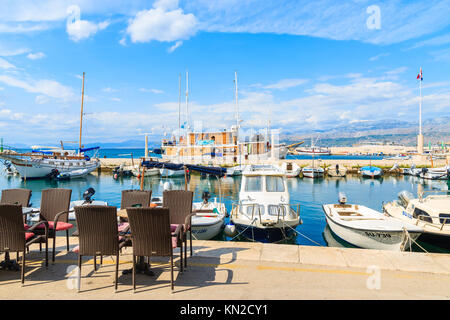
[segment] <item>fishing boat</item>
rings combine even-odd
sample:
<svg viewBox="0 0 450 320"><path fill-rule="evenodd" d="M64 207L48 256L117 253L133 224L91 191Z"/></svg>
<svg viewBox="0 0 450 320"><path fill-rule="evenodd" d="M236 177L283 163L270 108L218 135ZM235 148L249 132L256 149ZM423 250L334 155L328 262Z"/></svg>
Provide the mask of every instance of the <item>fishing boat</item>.
<svg viewBox="0 0 450 320"><path fill-rule="evenodd" d="M323 209L327 223L331 230L339 237L347 242L360 248L397 251L409 250L413 239L416 240L423 232L422 228L418 227L406 222L387 216L382 213L361 205L351 204L346 204L346 200L341 196L338 204L324 204Z"/></svg>
<svg viewBox="0 0 450 320"><path fill-rule="evenodd" d="M151 168L143 170L138 165L134 165L131 170L132 174L137 177L141 177L142 173L144 173L144 176L156 176L160 175L160 169L155 168Z"/></svg>
<svg viewBox="0 0 450 320"><path fill-rule="evenodd" d="M83 75L83 84L81 104L79 146L78 150L68 150L64 148L63 140L60 147L52 147L32 146L32 152L19 152L12 150L5 150L0 153L0 158L10 161L23 179L52 177L56 177L60 174L62 178L67 178L84 176L97 169L100 165L100 161L97 156L99 147L89 148L84 148L81 140L82 134L82 130L84 91L84 72ZM97 152L91 157L85 153L93 150Z"/></svg>
<svg viewBox="0 0 450 320"><path fill-rule="evenodd" d="M333 177L345 177L347 173L348 169L344 166L339 166L341 165L337 164L333 167L334 166L328 166L326 172L328 176Z"/></svg>
<svg viewBox="0 0 450 320"><path fill-rule="evenodd" d="M402 168L401 171L404 175L419 176L419 175L422 170L421 168L416 168L416 165L414 164L409 168Z"/></svg>
<svg viewBox="0 0 450 320"><path fill-rule="evenodd" d="M450 196L447 190L442 191L438 190L431 190L436 194L430 194L424 198L421 194L417 199L410 193L406 191L400 192L397 200L384 204L383 209L386 214L402 221L410 223L422 228L424 233L418 239L450 250Z"/></svg>
<svg viewBox="0 0 450 320"><path fill-rule="evenodd" d="M299 213L299 206L297 205L295 211L290 203L290 197L284 172L275 166L267 165L249 165L242 175L242 179L239 196L239 203L233 206L230 217L231 222L235 227L238 234L252 241L267 242L278 242L291 237L295 234L295 227L302 223Z"/></svg>
<svg viewBox="0 0 450 320"><path fill-rule="evenodd" d="M298 177L301 172L302 168L296 163L294 162L283 162L281 166L281 171L282 169L285 173L286 177L290 178L293 177Z"/></svg>
<svg viewBox="0 0 450 320"><path fill-rule="evenodd" d="M313 139L311 136L311 146L309 147L300 147L295 149L297 155L331 155L331 152L329 148L325 148L316 146L315 147ZM317 136L316 143L319 138Z"/></svg>
<svg viewBox="0 0 450 320"><path fill-rule="evenodd" d="M362 176L362 177L371 178L378 178L382 176L383 172L381 168L375 166L370 166L372 165L368 166L360 167L359 172Z"/></svg>
<svg viewBox="0 0 450 320"><path fill-rule="evenodd" d="M324 169L320 167L314 168L316 167L305 167L302 169L302 173L303 177L311 178L313 179L320 178L324 177Z"/></svg>
<svg viewBox="0 0 450 320"><path fill-rule="evenodd" d="M444 166L446 167L436 168L422 168L419 174L419 177L423 179L436 180L449 180L450 178L450 166Z"/></svg>
<svg viewBox="0 0 450 320"><path fill-rule="evenodd" d="M184 177L185 175L185 171L184 169L176 170L166 169L168 168L161 168L163 169L159 169L159 174L162 175L160 176L165 178L172 177Z"/></svg>

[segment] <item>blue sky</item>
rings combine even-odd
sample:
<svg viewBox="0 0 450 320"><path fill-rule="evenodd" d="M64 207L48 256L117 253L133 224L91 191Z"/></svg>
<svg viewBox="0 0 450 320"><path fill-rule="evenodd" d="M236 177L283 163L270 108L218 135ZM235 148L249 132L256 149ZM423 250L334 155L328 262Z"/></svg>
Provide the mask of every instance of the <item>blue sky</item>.
<svg viewBox="0 0 450 320"><path fill-rule="evenodd" d="M0 133L6 144L35 144L77 140L81 97L81 74L86 71L84 142L111 142L143 138L140 134L148 131L154 140L178 127L178 76L182 75L182 109L184 113L185 71L189 71L189 107L191 120L202 122L205 128L223 129L234 123L234 71L238 72L239 106L244 126L257 129L266 126L269 118L272 126L286 132L318 130L370 120L397 119L412 121L418 120L419 67L423 67L424 119L450 114L450 1L344 1L320 0L314 1L160 0L156 1L18 0L1 0L0 27Z"/></svg>

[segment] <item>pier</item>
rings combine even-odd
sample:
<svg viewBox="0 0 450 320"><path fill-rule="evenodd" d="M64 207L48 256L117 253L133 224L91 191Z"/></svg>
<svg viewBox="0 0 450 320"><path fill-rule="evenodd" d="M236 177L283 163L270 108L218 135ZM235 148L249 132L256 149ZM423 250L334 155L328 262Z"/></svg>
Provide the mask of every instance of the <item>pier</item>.
<svg viewBox="0 0 450 320"><path fill-rule="evenodd" d="M33 248L28 256L25 286L21 286L19 272L5 271L0 272L0 299L78 299L83 300L100 299L104 300L131 299L175 299L200 300L221 299L230 300L253 299L281 299L285 300L314 299L450 299L450 254L417 253L354 249L240 242L204 241L193 241L194 256L188 258L188 268L181 275L175 267L175 292L170 294L170 268L166 259L156 257L151 259L155 276L137 275L137 290L133 295L131 274L121 275L122 270L130 268L132 259L131 248L126 248L120 256L119 287L115 294L113 285L115 262L111 257L104 257L102 266L94 273L93 258L83 258L81 293L76 290L76 277L69 272L77 265L77 253L65 252L65 237L58 237L56 262L44 268L43 253ZM70 240L71 250L77 245L78 239L72 236ZM175 261L179 265L179 256L176 250Z"/></svg>

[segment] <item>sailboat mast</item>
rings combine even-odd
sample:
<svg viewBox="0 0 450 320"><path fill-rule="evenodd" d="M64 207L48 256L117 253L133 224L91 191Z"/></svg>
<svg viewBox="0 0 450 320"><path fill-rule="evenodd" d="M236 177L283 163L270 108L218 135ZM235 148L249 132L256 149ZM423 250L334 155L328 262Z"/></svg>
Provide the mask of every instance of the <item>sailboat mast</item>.
<svg viewBox="0 0 450 320"><path fill-rule="evenodd" d="M237 149L239 153L239 165L243 164L242 163L242 151L244 150L240 150L239 141L239 114L238 95L238 88L237 77L237 73L235 70L235 106L236 116L235 114L236 120L236 139Z"/></svg>
<svg viewBox="0 0 450 320"><path fill-rule="evenodd" d="M419 135L422 135L422 68L420 68L420 75L421 79L419 79L420 85L420 93L419 110Z"/></svg>
<svg viewBox="0 0 450 320"><path fill-rule="evenodd" d="M82 87L82 92L81 105L80 122L79 142L79 149L78 154L82 153L81 152L82 144L82 125L83 115L84 97L84 88L85 72L83 72Z"/></svg>
<svg viewBox="0 0 450 320"><path fill-rule="evenodd" d="M179 103L178 126L178 143L180 142L181 132L181 74L179 74L179 97L178 101Z"/></svg>
<svg viewBox="0 0 450 320"><path fill-rule="evenodd" d="M189 124L189 119L188 102L188 94L189 90L188 81L188 71L186 71L186 130Z"/></svg>

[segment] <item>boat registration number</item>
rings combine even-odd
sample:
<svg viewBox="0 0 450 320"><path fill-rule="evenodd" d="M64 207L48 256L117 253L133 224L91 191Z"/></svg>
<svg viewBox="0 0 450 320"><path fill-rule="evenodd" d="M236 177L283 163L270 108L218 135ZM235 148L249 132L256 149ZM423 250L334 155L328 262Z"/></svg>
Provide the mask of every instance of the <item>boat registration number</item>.
<svg viewBox="0 0 450 320"><path fill-rule="evenodd" d="M391 238L391 235L387 233L382 233L370 232L366 231L365 234L370 237L377 238Z"/></svg>

